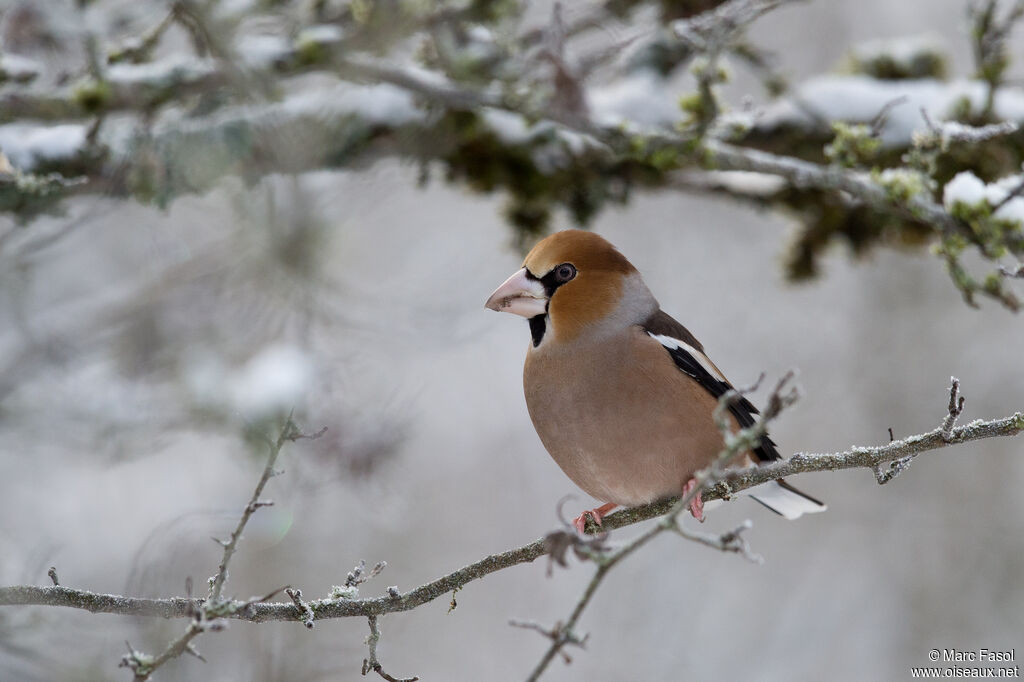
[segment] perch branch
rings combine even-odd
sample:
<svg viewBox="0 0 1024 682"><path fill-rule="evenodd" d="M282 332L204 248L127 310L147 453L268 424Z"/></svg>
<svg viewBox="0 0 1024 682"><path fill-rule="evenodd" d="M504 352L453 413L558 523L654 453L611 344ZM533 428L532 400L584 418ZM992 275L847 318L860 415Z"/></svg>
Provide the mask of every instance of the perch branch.
<svg viewBox="0 0 1024 682"><path fill-rule="evenodd" d="M944 439L941 428L877 446L852 448L842 452L817 454L799 453L786 460L730 471L723 480L707 488L701 495L705 501L731 497L741 490L781 477L804 473L875 467L907 457L950 446L999 437L1015 436L1024 431L1024 413L1019 412L1010 416L988 420L979 420L951 429L949 440ZM342 599L321 599L308 602L316 620L344 617L377 615L410 610L448 594L453 590L495 572L518 564L529 563L546 554L545 539L541 538L523 546L489 556L404 593L396 589L381 597L352 600ZM0 587L0 605L30 605L63 606L100 613L185 619L200 600L180 597L148 599L98 593L61 586L20 585ZM302 621L302 614L292 602L249 603L235 600L224 602L230 606L226 618L256 622L284 620ZM612 530L664 515L673 507L674 499L613 512L602 520L604 530Z"/></svg>
<svg viewBox="0 0 1024 682"><path fill-rule="evenodd" d="M370 625L369 654L362 667L363 675L372 670L391 682L412 682L418 678L400 680L385 673L375 654L380 634L376 623L378 615L413 609L494 572L549 554L564 566L564 553L570 545L580 558L593 560L598 566L568 619L550 628L531 627L545 634L552 642L528 679L537 681L557 655L569 660L563 649L568 645L583 645L587 639L573 630L609 571L665 530L720 550L737 553L754 562L760 561L741 534L750 527L748 522L720 536L687 530L678 518L699 492L705 500L729 498L741 490L778 478L800 473L865 467L872 470L883 484L905 469L910 459L924 452L955 444L1000 436L1014 436L1024 430L1024 412L993 420L978 420L960 427L954 424L964 408L958 381L953 377L947 414L940 426L930 432L895 440L881 446L852 448L844 452L827 454L799 453L788 459L732 471L724 467L735 454L749 450L765 435L767 424L798 397L795 389L782 392L792 375L788 373L774 389L759 421L747 429L725 433L726 447L712 464L694 475L696 484L680 498L624 510L605 517L602 529L609 530L659 516L663 518L622 547L608 551L601 536L587 539L569 531L558 531L524 546L483 559L404 594L390 586L385 597L353 599L342 595L306 602L298 590L287 589L291 602L265 602L275 594L246 602L220 598L227 576L227 568L247 519L260 506L259 495L273 472L273 463L284 442L302 437L290 420L272 447L269 462L235 532L226 547L218 574L211 580L210 598L137 599L115 595L104 595L57 585L0 587L0 605L46 605L75 607L93 612L192 619L187 629L158 656L150 657L130 647L120 664L131 669L137 682L148 680L154 669L185 652L202 658L191 642L204 631L223 629L227 618L257 622L272 620L297 620L312 628L314 620L350 616L367 616ZM346 586L352 587L379 573L385 567L382 561L365 577L363 563L349 574ZM732 390L721 398L716 417L744 393ZM890 470L883 473L881 464L890 463ZM728 429L728 420L722 420L723 431Z"/></svg>

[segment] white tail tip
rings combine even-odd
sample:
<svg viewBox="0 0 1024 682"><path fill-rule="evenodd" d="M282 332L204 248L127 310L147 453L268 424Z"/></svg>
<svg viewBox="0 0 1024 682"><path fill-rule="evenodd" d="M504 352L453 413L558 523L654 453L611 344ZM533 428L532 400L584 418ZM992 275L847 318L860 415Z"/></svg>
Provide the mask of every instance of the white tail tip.
<svg viewBox="0 0 1024 682"><path fill-rule="evenodd" d="M751 497L770 509L788 520L796 519L806 513L816 513L826 511L828 506L794 488L784 481L770 481L749 490L748 493Z"/></svg>

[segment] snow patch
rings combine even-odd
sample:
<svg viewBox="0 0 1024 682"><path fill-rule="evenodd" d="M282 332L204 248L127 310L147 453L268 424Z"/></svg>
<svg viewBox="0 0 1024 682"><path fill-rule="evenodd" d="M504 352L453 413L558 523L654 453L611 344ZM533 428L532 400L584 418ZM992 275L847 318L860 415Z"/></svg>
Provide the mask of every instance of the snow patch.
<svg viewBox="0 0 1024 682"><path fill-rule="evenodd" d="M593 88L588 91L587 98L595 120L601 125L612 126L628 124L659 128L671 127L680 119L681 115L674 96L666 90L666 81L652 71L641 70L608 85Z"/></svg>
<svg viewBox="0 0 1024 682"><path fill-rule="evenodd" d="M957 203L961 203L970 206L986 201L986 185L970 171L962 171L952 178L945 186L943 190L943 203L947 210L952 210Z"/></svg>
<svg viewBox="0 0 1024 682"><path fill-rule="evenodd" d="M906 98L891 108L881 134L882 145L889 147L908 146L915 131L927 129L920 110L925 110L933 121L940 121L949 117L959 101L966 98L974 111L981 111L988 87L982 81L962 80L946 82L931 79L909 80L880 80L862 75L814 77L799 86L795 97L782 100L769 106L762 117L755 124L755 128L767 133L783 126L820 128L835 120L857 123L870 123L886 105L900 98ZM997 118L1024 124L1024 90L1005 86L996 92L994 111Z"/></svg>
<svg viewBox="0 0 1024 682"><path fill-rule="evenodd" d="M527 145L544 136L551 136L551 143L539 145L534 151L533 159L542 173L549 173L556 169L567 166L573 157L581 155L589 148L603 148L604 146L589 135L582 134L551 122L529 123L523 115L497 109L485 108L480 111L483 122L505 145Z"/></svg>
<svg viewBox="0 0 1024 682"><path fill-rule="evenodd" d="M299 41L308 40L319 43L332 44L338 43L344 38L344 33L341 27L333 24L319 24L303 30L299 36Z"/></svg>
<svg viewBox="0 0 1024 682"><path fill-rule="evenodd" d="M388 84L362 85L349 85L345 84L326 90L305 93L288 99L281 105L287 112L295 114L320 114L329 115L337 113L358 115L370 121L396 126L424 119L425 113L417 109L412 95L399 87Z"/></svg>
<svg viewBox="0 0 1024 682"><path fill-rule="evenodd" d="M0 55L0 74L2 74L2 78L16 82L28 82L37 76L43 69L42 65L34 60L15 54L5 53Z"/></svg>
<svg viewBox="0 0 1024 682"><path fill-rule="evenodd" d="M984 183L968 170L956 175L945 187L943 193L943 203L949 211L957 204L961 203L970 206L979 205L983 202L996 209L993 213L993 217L1012 222L1024 227L1024 196L1010 196L1019 193L1024 179L1024 175L1010 175L988 184Z"/></svg>
<svg viewBox="0 0 1024 682"><path fill-rule="evenodd" d="M37 126L21 123L0 125L0 149L14 166L23 171L32 171L40 162L60 160L73 157L81 151L86 141L86 127L78 124L66 124L51 126Z"/></svg>
<svg viewBox="0 0 1024 682"><path fill-rule="evenodd" d="M993 216L999 219L1014 222L1020 225L1024 226L1024 198L1020 197L1014 197L1001 206L994 212Z"/></svg>
<svg viewBox="0 0 1024 682"><path fill-rule="evenodd" d="M263 69L268 69L286 59L291 53L291 46L288 40L282 36L266 34L245 36L238 41L236 48L245 63L252 68Z"/></svg>
<svg viewBox="0 0 1024 682"><path fill-rule="evenodd" d="M915 60L925 56L934 55L941 58L943 54L943 43L941 37L934 35L924 34L925 35L899 37L895 39L879 39L865 42L854 47L852 51L854 59L861 62L875 61L888 56L896 65L909 70Z"/></svg>
<svg viewBox="0 0 1024 682"><path fill-rule="evenodd" d="M107 79L114 84L129 87L133 86L160 85L170 82L193 82L212 75L218 68L216 62L211 59L200 59L181 56L137 64L127 63L118 63L110 66L105 74Z"/></svg>

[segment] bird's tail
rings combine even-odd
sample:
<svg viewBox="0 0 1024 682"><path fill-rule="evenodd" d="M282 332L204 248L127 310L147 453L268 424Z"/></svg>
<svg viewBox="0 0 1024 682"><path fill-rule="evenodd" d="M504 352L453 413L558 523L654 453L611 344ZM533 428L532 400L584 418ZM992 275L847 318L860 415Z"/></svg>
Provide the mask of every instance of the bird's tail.
<svg viewBox="0 0 1024 682"><path fill-rule="evenodd" d="M769 509L789 520L795 519L806 513L815 513L827 510L827 505L788 484L785 480L780 478L757 486L746 491L751 497Z"/></svg>

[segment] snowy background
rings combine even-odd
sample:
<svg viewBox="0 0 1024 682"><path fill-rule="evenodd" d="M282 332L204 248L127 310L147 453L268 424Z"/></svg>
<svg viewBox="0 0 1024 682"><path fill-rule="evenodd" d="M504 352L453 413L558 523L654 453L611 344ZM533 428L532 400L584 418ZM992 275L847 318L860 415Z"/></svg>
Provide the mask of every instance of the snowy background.
<svg viewBox="0 0 1024 682"><path fill-rule="evenodd" d="M592 506L549 459L532 429L522 396L521 367L529 336L523 320L483 310L483 300L522 260L500 215L500 201L436 183L417 189L417 169L388 161L360 171L269 178L250 188L231 180L205 196L178 198L166 211L100 198L74 200L64 217L39 219L0 247L0 584L44 583L51 564L69 587L142 596L182 595L186 576L203 585L220 555L210 536L226 536L258 476L264 452L243 437L243 427L294 403L307 429L329 428L324 439L287 446L267 494L277 504L256 514L232 570L227 592L245 598L288 583L320 597L360 560L389 562L383 575L362 587L364 597L396 584L404 591L488 554L530 542L556 526L555 504L565 493L577 494L572 510ZM760 567L685 541L663 538L613 571L582 620L589 646L547 674L553 680L699 679L905 680L933 648L1024 650L1024 447L1018 439L987 442L925 454L902 477L881 488L868 471L808 475L793 482L829 503L829 512L788 523L743 500L710 513L707 528L724 531L748 516L755 523L748 538L767 561ZM1006 415L1024 406L1021 319L990 303L976 311L964 306L936 258L885 251L857 263L837 249L819 281L797 288L783 283L779 265L789 226L786 219L695 195L637 195L627 208L604 212L593 226L637 264L662 306L699 336L713 359L736 384L798 367L805 398L778 422L773 435L783 451L831 451L929 430L943 418L950 373L961 379L968 419ZM592 573L577 564L548 578L544 559L467 585L450 614L447 599L382 619L381 661L391 674L431 680L522 680L548 645L538 634L508 626L510 617L550 623L566 617ZM796 81L841 63L852 43L928 33L952 56L951 72L968 73L970 61L962 1L799 3L767 17L752 29L752 39L776 51ZM115 666L126 641L145 651L159 651L184 625L63 610L9 607L0 611L0 680L126 679ZM197 641L209 663L183 658L160 671L160 680L358 680L367 622L355 618L320 622L312 633L292 623L238 624ZM741 79L730 90L737 98L753 85Z"/></svg>

